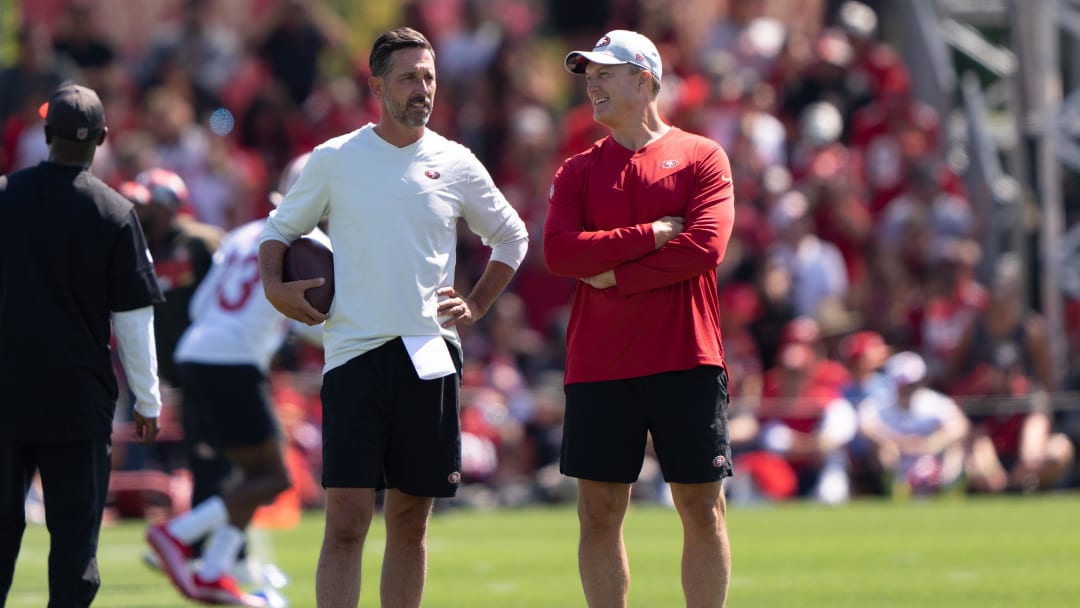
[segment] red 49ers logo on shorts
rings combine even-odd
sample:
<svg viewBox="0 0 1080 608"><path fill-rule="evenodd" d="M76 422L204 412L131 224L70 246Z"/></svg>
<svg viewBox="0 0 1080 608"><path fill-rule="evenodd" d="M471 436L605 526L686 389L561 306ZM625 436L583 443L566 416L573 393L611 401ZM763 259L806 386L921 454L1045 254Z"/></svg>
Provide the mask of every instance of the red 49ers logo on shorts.
<svg viewBox="0 0 1080 608"><path fill-rule="evenodd" d="M424 174L427 177L431 179L438 179L441 175L439 171L435 170L426 170Z"/></svg>
<svg viewBox="0 0 1080 608"><path fill-rule="evenodd" d="M456 484L460 483L461 479L461 474L457 471L453 471L448 477L448 481L452 484Z"/></svg>
<svg viewBox="0 0 1080 608"><path fill-rule="evenodd" d="M724 455L718 455L713 459L712 463L714 467L718 468L723 467L726 463L726 459Z"/></svg>

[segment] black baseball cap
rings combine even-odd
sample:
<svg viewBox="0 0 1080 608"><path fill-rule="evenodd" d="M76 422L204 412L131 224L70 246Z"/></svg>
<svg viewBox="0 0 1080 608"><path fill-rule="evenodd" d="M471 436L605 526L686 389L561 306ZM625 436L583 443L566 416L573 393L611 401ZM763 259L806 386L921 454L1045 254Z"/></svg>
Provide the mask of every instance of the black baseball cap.
<svg viewBox="0 0 1080 608"><path fill-rule="evenodd" d="M74 84L67 84L61 86L53 93L44 109L44 117L53 137L82 142L95 142L105 129L104 111L102 103L97 93L92 89Z"/></svg>

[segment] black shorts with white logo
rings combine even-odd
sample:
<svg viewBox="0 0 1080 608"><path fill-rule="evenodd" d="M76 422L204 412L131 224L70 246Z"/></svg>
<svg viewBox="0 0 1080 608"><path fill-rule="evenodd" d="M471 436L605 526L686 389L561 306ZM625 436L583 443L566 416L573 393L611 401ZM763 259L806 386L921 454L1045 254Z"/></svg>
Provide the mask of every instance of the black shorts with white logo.
<svg viewBox="0 0 1080 608"><path fill-rule="evenodd" d="M692 369L619 380L570 384L566 386L566 407L560 468L563 474L573 477L604 482L631 483L637 480L644 460L648 435L652 435L653 444L665 481L679 483L704 483L718 481L733 474L727 424L728 392L726 371L716 366L700 366Z"/></svg>
<svg viewBox="0 0 1080 608"><path fill-rule="evenodd" d="M394 488L415 496L450 497L455 495L461 479L461 431L459 415L461 357L456 347L447 342L458 373L431 380L420 380L401 338L396 338L325 373L321 392L323 408L323 486L329 488Z"/></svg>
<svg viewBox="0 0 1080 608"><path fill-rule="evenodd" d="M254 447L281 436L266 376L255 366L250 364L230 365L183 362L176 367L182 382L184 417L186 427L185 432L217 449Z"/></svg>

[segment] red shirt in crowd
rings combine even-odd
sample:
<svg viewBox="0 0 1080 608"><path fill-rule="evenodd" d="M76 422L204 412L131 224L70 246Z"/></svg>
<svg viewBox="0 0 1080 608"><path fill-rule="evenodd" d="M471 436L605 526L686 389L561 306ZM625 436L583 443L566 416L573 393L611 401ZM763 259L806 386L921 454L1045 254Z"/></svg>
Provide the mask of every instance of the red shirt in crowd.
<svg viewBox="0 0 1080 608"><path fill-rule="evenodd" d="M730 163L724 150L713 141L673 127L659 139L636 151L627 149L608 136L584 152L569 158L556 173L544 233L544 253L550 271L563 277L586 278L614 269L616 287L598 290L582 282L577 282L568 329L566 383L614 380L709 365L724 366L715 268L723 257L734 223L734 205ZM657 251L651 223L667 215L685 218L685 230Z"/></svg>

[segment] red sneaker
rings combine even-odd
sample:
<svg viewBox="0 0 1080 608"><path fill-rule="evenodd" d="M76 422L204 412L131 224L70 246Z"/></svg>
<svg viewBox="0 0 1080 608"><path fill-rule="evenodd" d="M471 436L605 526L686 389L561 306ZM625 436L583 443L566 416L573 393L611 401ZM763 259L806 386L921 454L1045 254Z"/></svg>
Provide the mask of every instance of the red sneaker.
<svg viewBox="0 0 1080 608"><path fill-rule="evenodd" d="M264 607L268 605L265 601L258 597L243 592L236 580L231 575L225 574L215 580L209 581L203 580L199 574L195 573L192 579L193 583L193 593L191 598L207 604L218 605L231 605L255 607Z"/></svg>
<svg viewBox="0 0 1080 608"><path fill-rule="evenodd" d="M192 574L187 562L193 554L191 547L181 541L171 534L163 523L149 527L145 538L158 557L162 569L185 597L192 597Z"/></svg>

